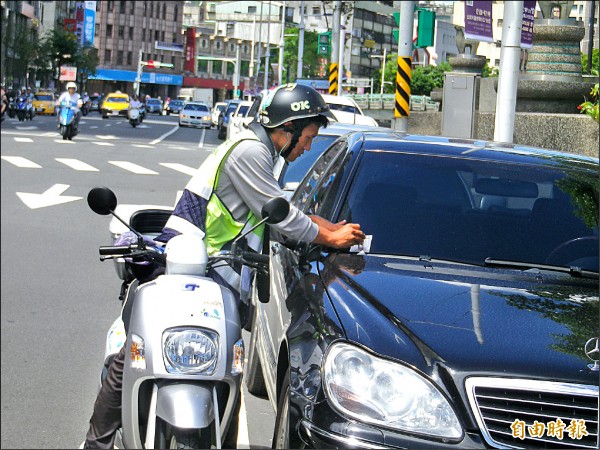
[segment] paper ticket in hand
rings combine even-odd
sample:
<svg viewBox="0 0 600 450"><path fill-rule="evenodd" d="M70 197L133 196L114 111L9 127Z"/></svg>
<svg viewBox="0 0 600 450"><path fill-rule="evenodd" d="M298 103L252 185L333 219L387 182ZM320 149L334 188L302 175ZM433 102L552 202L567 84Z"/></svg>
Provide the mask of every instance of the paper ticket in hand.
<svg viewBox="0 0 600 450"><path fill-rule="evenodd" d="M372 240L372 235L366 235L365 239L362 244L357 245L353 245L350 249L350 252L354 253L363 254L363 255L370 252L370 248Z"/></svg>

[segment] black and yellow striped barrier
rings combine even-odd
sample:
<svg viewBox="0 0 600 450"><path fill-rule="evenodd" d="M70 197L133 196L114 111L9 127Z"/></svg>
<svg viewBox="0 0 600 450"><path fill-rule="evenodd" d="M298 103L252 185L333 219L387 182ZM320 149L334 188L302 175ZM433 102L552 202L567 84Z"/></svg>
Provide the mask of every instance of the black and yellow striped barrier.
<svg viewBox="0 0 600 450"><path fill-rule="evenodd" d="M408 117L410 113L410 104L409 104L411 92L410 86L411 80L411 73L412 57L398 57L397 62L396 88L395 97L394 118Z"/></svg>
<svg viewBox="0 0 600 450"><path fill-rule="evenodd" d="M329 67L329 94L332 95L337 95L338 89L338 64L336 63L331 63Z"/></svg>

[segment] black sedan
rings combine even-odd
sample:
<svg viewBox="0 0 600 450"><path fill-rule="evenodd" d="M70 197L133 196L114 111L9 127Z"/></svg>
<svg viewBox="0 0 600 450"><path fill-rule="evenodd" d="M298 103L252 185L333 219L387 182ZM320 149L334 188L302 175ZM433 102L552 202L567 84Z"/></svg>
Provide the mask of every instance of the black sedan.
<svg viewBox="0 0 600 450"><path fill-rule="evenodd" d="M251 393L267 394L277 413L272 445L283 448L598 448L599 323L598 254L598 159L513 145L437 137L412 136L393 132L355 132L338 139L318 159L293 194L291 202L308 214L318 214L335 223L344 220L361 224L368 238L363 246L339 251L278 238L272 229L267 247L271 258L269 284L255 283L251 338L245 380Z"/></svg>

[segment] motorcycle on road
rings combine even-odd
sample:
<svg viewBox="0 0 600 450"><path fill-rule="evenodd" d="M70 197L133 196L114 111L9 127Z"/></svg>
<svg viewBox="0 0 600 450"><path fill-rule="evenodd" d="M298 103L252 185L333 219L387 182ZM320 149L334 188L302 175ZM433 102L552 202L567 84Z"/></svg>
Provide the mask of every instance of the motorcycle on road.
<svg viewBox="0 0 600 450"><path fill-rule="evenodd" d="M19 121L32 120L35 115L35 111L33 107L32 101L27 96L21 95L16 100L16 114Z"/></svg>
<svg viewBox="0 0 600 450"><path fill-rule="evenodd" d="M78 111L76 103L72 102L62 101L59 106L58 115L59 131L63 138L63 140L72 140L72 138L78 134L78 129L75 125L75 121Z"/></svg>
<svg viewBox="0 0 600 450"><path fill-rule="evenodd" d="M128 112L129 122L133 128L142 123L143 116L142 116L140 108L136 107L131 107Z"/></svg>
<svg viewBox="0 0 600 450"><path fill-rule="evenodd" d="M122 313L108 332L102 383L110 362L124 344L128 347L123 371L122 404L122 425L114 444L119 448L222 448L236 443L241 393L241 378L244 360L244 348L236 300L232 292L206 276L209 268L228 263L242 264L255 270L268 270L268 256L242 251L234 241L230 249L209 257L203 241L199 236L183 234L173 237L163 248L151 239L160 233L170 214L170 210L146 209L135 211L127 221L116 214L117 198L109 188L93 188L88 195L88 204L93 211L102 215L110 214L130 230L122 234L112 233L117 238L111 246L100 246L100 260L115 259L118 274L123 281L120 299L124 302ZM262 210L263 220L255 226L282 221L290 210L286 199L278 198L267 202ZM161 269L165 272L154 277Z"/></svg>

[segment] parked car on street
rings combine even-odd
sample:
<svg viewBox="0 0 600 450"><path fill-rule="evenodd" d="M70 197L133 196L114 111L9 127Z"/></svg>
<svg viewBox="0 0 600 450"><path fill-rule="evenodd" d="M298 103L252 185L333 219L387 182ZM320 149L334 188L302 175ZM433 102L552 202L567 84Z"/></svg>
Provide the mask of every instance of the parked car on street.
<svg viewBox="0 0 600 450"><path fill-rule="evenodd" d="M105 119L109 118L111 116L115 116L128 117L128 112L130 99L128 94L123 93L118 91L108 94L102 103L101 110L102 118Z"/></svg>
<svg viewBox="0 0 600 450"><path fill-rule="evenodd" d="M175 99L170 101L167 107L166 112L167 115L174 114L179 114L183 108L185 104L185 102L186 101L182 100Z"/></svg>
<svg viewBox="0 0 600 450"><path fill-rule="evenodd" d="M206 128L211 128L212 124L212 120L209 107L203 102L188 101L179 114L179 126L183 127L188 126Z"/></svg>
<svg viewBox="0 0 600 450"><path fill-rule="evenodd" d="M237 106L237 107L230 117L227 127L226 135L226 139L229 139L231 136L244 130L244 124L250 123L253 119L253 117L247 115L253 102L249 101L241 101Z"/></svg>
<svg viewBox="0 0 600 450"><path fill-rule="evenodd" d="M364 114L362 110L353 98L345 96L337 96L326 94L321 94L327 104L329 105L331 113L335 116L336 120L342 123L359 124L375 126L378 126L377 121L371 117Z"/></svg>
<svg viewBox="0 0 600 450"><path fill-rule="evenodd" d="M33 104L36 114L41 114L56 115L56 104L55 106L56 99L55 95L49 91L40 91L34 95Z"/></svg>
<svg viewBox="0 0 600 450"><path fill-rule="evenodd" d="M227 105L224 109L220 114L218 120L218 126L217 124L218 133L217 138L224 140L227 134L227 129L230 117L234 112L237 107L242 100L236 100L228 100Z"/></svg>
<svg viewBox="0 0 600 450"><path fill-rule="evenodd" d="M269 278L256 276L252 296L253 312L245 382L251 394L267 395L277 414L273 437L274 448L598 448L598 393L600 358L598 351L598 159L522 146L472 140L408 135L388 130L351 132L337 139L315 160L290 199L292 204L307 214L317 214L333 222L358 222L368 238L363 245L341 250L285 240L271 227L264 247L270 257ZM565 433L547 432L559 428Z"/></svg>
<svg viewBox="0 0 600 450"><path fill-rule="evenodd" d="M145 101L146 108L146 113L150 114L151 113L162 115L163 103L162 101L157 98L150 98Z"/></svg>
<svg viewBox="0 0 600 450"><path fill-rule="evenodd" d="M218 121L219 115L224 108L226 107L227 103L225 102L216 102L211 111L212 121L213 126L217 126L218 125Z"/></svg>

